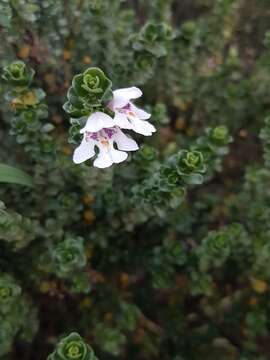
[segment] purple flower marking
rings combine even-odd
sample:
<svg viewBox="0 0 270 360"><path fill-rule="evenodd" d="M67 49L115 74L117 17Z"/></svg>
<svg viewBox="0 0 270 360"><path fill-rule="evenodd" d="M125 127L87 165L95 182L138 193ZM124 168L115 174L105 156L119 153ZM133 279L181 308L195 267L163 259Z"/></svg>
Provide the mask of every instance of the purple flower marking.
<svg viewBox="0 0 270 360"><path fill-rule="evenodd" d="M124 110L131 110L131 108L130 103L128 103L123 107L121 108Z"/></svg>
<svg viewBox="0 0 270 360"><path fill-rule="evenodd" d="M116 129L112 128L107 128L103 129L105 133L109 138L110 139L111 139L113 135L117 132Z"/></svg>
<svg viewBox="0 0 270 360"><path fill-rule="evenodd" d="M87 132L86 135L86 141L90 141L88 140L92 139L96 141L98 141L98 133L96 132L90 133L92 132Z"/></svg>
<svg viewBox="0 0 270 360"><path fill-rule="evenodd" d="M90 137L94 140L98 140L98 133L94 132L95 133L92 133Z"/></svg>

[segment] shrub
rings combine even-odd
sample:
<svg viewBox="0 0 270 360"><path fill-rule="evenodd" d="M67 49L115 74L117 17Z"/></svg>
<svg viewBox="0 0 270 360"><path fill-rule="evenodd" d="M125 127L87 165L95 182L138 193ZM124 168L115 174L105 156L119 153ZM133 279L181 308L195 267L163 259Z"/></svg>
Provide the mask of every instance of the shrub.
<svg viewBox="0 0 270 360"><path fill-rule="evenodd" d="M197 0L191 1L153 0L149 1L117 0L104 1L0 0L0 63L2 80L0 84L0 184L0 357L4 359L92 360L101 359L158 359L183 360L216 359L265 360L269 358L269 307L270 165L270 56L269 3L265 0Z"/></svg>

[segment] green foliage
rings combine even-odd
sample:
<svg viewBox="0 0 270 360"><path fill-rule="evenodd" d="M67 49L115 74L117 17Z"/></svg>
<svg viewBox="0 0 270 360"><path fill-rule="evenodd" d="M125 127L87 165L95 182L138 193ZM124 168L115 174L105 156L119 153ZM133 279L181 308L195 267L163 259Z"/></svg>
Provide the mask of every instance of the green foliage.
<svg viewBox="0 0 270 360"><path fill-rule="evenodd" d="M11 183L13 183L32 187L33 185L31 177L22 171L18 169L4 164L0 164L0 182Z"/></svg>
<svg viewBox="0 0 270 360"><path fill-rule="evenodd" d="M139 185L135 185L133 189L135 202L139 201L143 204L149 204L155 207L164 206L168 206L174 208L179 206L185 198L186 192L189 186L202 184L208 178L203 176L209 168L209 176L214 167L217 171L220 166L220 157L227 154L227 144L232 141L224 126L223 131L223 139L218 141L213 137L213 133L220 128L208 129L206 136L203 136L197 140L197 145L194 146L194 150L182 150L168 157L152 174L152 176L146 179Z"/></svg>
<svg viewBox="0 0 270 360"><path fill-rule="evenodd" d="M120 355L122 347L126 342L126 338L118 329L112 328L105 326L102 324L98 324L96 328L96 339L97 343L104 351L112 354L116 356Z"/></svg>
<svg viewBox="0 0 270 360"><path fill-rule="evenodd" d="M204 173L206 170L205 165L204 158L202 153L198 151L193 151L181 150L173 160L175 163L174 165L178 174L188 183L190 183L190 180L186 180L191 174L196 176L196 175ZM192 176L191 178L191 184L193 183ZM196 180L195 183L196 185Z"/></svg>
<svg viewBox="0 0 270 360"><path fill-rule="evenodd" d="M35 73L33 69L29 68L27 68L25 64L21 61L16 61L7 66L3 69L3 79L7 81L10 85L13 85L17 87L22 87L30 85L32 81L34 74Z"/></svg>
<svg viewBox="0 0 270 360"><path fill-rule="evenodd" d="M84 244L84 239L80 237L74 237L68 234L68 237L56 243L49 242L47 249L39 256L38 266L38 270L50 274L55 275L59 278L64 280L66 285L69 287L71 293L89 293L91 290L89 275L84 271L87 263L86 250Z"/></svg>
<svg viewBox="0 0 270 360"><path fill-rule="evenodd" d="M68 102L64 104L64 109L68 114L74 118L86 116L91 114L92 112L97 111L111 98L112 94L112 89L111 91L112 83L99 68L89 68L82 74L77 75L73 78L72 85L69 89L68 94Z"/></svg>
<svg viewBox="0 0 270 360"><path fill-rule="evenodd" d="M37 234L37 229L38 225L36 221L22 216L19 214L12 211L8 211L5 206L1 201L0 204L0 240L5 242L9 245L12 250L19 250L25 247L33 240L34 240Z"/></svg>
<svg viewBox="0 0 270 360"><path fill-rule="evenodd" d="M74 330L80 332L102 359L247 360L265 360L269 358L269 337L270 187L270 60L269 2L265 0L196 0L192 1L152 0L68 1L40 0L0 0L0 64L2 81L0 85L0 164L9 164L17 168L0 165L0 358L44 360L56 345L48 360L96 360L93 349ZM134 135L140 149L123 163L104 170L97 169L86 163L78 166L72 162L72 154L82 137L80 131L89 116L97 110L114 115L108 103L112 98L112 89L139 86L144 94L135 104L153 115L150 120L158 130L151 138ZM18 183L31 186L13 186Z"/></svg>
<svg viewBox="0 0 270 360"><path fill-rule="evenodd" d="M4 78L10 86L10 90L6 94L6 98L9 102L14 114L13 118L11 120L11 134L16 136L16 139L19 144L24 145L25 149L35 161L39 161L40 157L44 161L49 161L50 155L48 155L54 151L54 146L50 133L54 128L53 124L49 123L42 123L42 119L46 118L48 114L46 105L43 102L45 95L44 91L40 88L36 89L31 87L31 82L34 74L34 70L26 68L24 63L20 62L13 62L11 65L5 68L5 73Z"/></svg>
<svg viewBox="0 0 270 360"><path fill-rule="evenodd" d="M1 323L0 334L0 356L2 356L12 349L13 341L16 336L23 341L31 342L38 329L37 312L31 301L25 295L21 293L22 291L21 287L17 284L12 276L5 273L0 273L0 319Z"/></svg>
<svg viewBox="0 0 270 360"><path fill-rule="evenodd" d="M21 288L17 285L11 277L7 275L5 275L1 277L0 282L0 295L1 313L6 313L11 310L12 307L19 298L21 292Z"/></svg>
<svg viewBox="0 0 270 360"><path fill-rule="evenodd" d="M162 246L157 246L153 248L152 255L149 262L149 272L151 273L152 277L153 286L156 288L170 288L173 284L175 280L174 278L175 268L182 266L186 263L187 259L187 254L182 244L173 239L167 238Z"/></svg>
<svg viewBox="0 0 270 360"><path fill-rule="evenodd" d="M244 228L239 224L233 224L228 227L226 227L218 231L210 231L207 235L207 237L203 239L200 245L197 249L197 255L199 259L200 268L204 270L210 266L219 267L223 265L226 260L230 257L236 256L238 246L241 246L241 239L247 237Z"/></svg>
<svg viewBox="0 0 270 360"><path fill-rule="evenodd" d="M172 39L172 31L171 27L164 23L157 24L151 23L147 23L141 30L139 34L134 36L131 40L133 49L138 52L146 52L151 54L159 58L159 57L166 56L167 53L166 48L166 42Z"/></svg>
<svg viewBox="0 0 270 360"><path fill-rule="evenodd" d="M69 335L61 340L57 345L56 350L52 354L48 356L47 360L62 360L60 359L71 360L75 359L82 360L97 360L91 347L85 343L79 334L74 332Z"/></svg>
<svg viewBox="0 0 270 360"><path fill-rule="evenodd" d="M265 165L268 169L270 165L270 119L268 116L265 120L265 125L261 130L260 135L260 139L262 140L264 151L264 157Z"/></svg>
<svg viewBox="0 0 270 360"><path fill-rule="evenodd" d="M0 4L0 22L1 26L6 27L10 27L10 24L12 15L12 11L8 0L3 0Z"/></svg>
<svg viewBox="0 0 270 360"><path fill-rule="evenodd" d="M86 264L86 259L85 252L83 244L83 238L67 238L62 242L55 246L51 249L51 253L52 261L55 267L57 275L61 277L67 277L71 273L77 269L83 268Z"/></svg>

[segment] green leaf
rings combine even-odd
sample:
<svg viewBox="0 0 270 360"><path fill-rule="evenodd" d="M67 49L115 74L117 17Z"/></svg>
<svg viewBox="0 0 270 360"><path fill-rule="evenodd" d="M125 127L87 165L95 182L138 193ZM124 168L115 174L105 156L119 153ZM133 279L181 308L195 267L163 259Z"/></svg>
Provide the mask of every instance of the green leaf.
<svg viewBox="0 0 270 360"><path fill-rule="evenodd" d="M33 185L33 179L27 174L21 170L4 164L0 164L0 182L11 183L13 183L32 187Z"/></svg>
<svg viewBox="0 0 270 360"><path fill-rule="evenodd" d="M203 183L204 179L204 178L201 174L195 173L194 174L186 175L182 176L184 177L184 181L188 184L193 185L201 185Z"/></svg>

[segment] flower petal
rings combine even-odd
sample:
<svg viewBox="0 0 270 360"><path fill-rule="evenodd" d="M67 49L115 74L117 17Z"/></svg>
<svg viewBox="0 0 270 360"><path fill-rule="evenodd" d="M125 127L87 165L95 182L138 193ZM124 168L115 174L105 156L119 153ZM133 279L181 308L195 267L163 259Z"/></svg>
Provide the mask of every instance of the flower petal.
<svg viewBox="0 0 270 360"><path fill-rule="evenodd" d="M115 113L114 122L115 120L115 125L119 126L121 128L128 129L132 129L132 126L127 117L124 113L121 113L116 111Z"/></svg>
<svg viewBox="0 0 270 360"><path fill-rule="evenodd" d="M93 164L96 167L101 168L105 168L110 167L113 163L113 162L108 152L104 151L100 151L99 155L98 155Z"/></svg>
<svg viewBox="0 0 270 360"><path fill-rule="evenodd" d="M116 143L119 150L128 151L135 151L139 149L138 145L135 140L134 140L126 135L119 129L118 130L116 134L115 134L113 139Z"/></svg>
<svg viewBox="0 0 270 360"><path fill-rule="evenodd" d="M145 120L150 118L151 116L151 114L135 106L134 104L130 103L132 111L136 113L137 116L141 119Z"/></svg>
<svg viewBox="0 0 270 360"><path fill-rule="evenodd" d="M120 163L126 160L128 156L128 154L126 152L117 150L113 148L110 151L110 155L114 163Z"/></svg>
<svg viewBox="0 0 270 360"><path fill-rule="evenodd" d="M100 151L99 155L98 156L94 162L93 165L99 168L105 168L109 167L114 163L118 163L122 162L127 159L128 155L126 152L115 150L117 149L112 148L108 151L103 151L105 150Z"/></svg>
<svg viewBox="0 0 270 360"><path fill-rule="evenodd" d="M115 124L113 119L108 115L102 112L96 112L92 114L91 114L88 119L86 125L79 131L82 133L87 132L85 131L92 132L96 132L102 129L103 128L109 128L114 126Z"/></svg>
<svg viewBox="0 0 270 360"><path fill-rule="evenodd" d="M128 88L124 88L113 91L113 99L110 103L110 107L113 109L117 108L121 108L125 106L131 99L135 99L140 97L142 96L142 92L139 88L135 87L130 87Z"/></svg>
<svg viewBox="0 0 270 360"><path fill-rule="evenodd" d="M114 163L119 163L127 159L128 155L127 153L122 151L116 150L113 146L113 140L112 138L107 146L105 146L101 143L97 143L97 145L100 151L98 156L94 162L93 165L99 168L106 168L110 166Z"/></svg>
<svg viewBox="0 0 270 360"><path fill-rule="evenodd" d="M151 136L153 132L156 132L156 130L154 126L152 124L145 120L141 120L137 118L133 118L135 119L132 119L132 130L142 135L147 136Z"/></svg>
<svg viewBox="0 0 270 360"><path fill-rule="evenodd" d="M75 164L79 164L89 159L95 155L95 153L94 149L95 145L94 141L87 141L84 139L83 139L79 147L76 148L73 155L73 160Z"/></svg>

